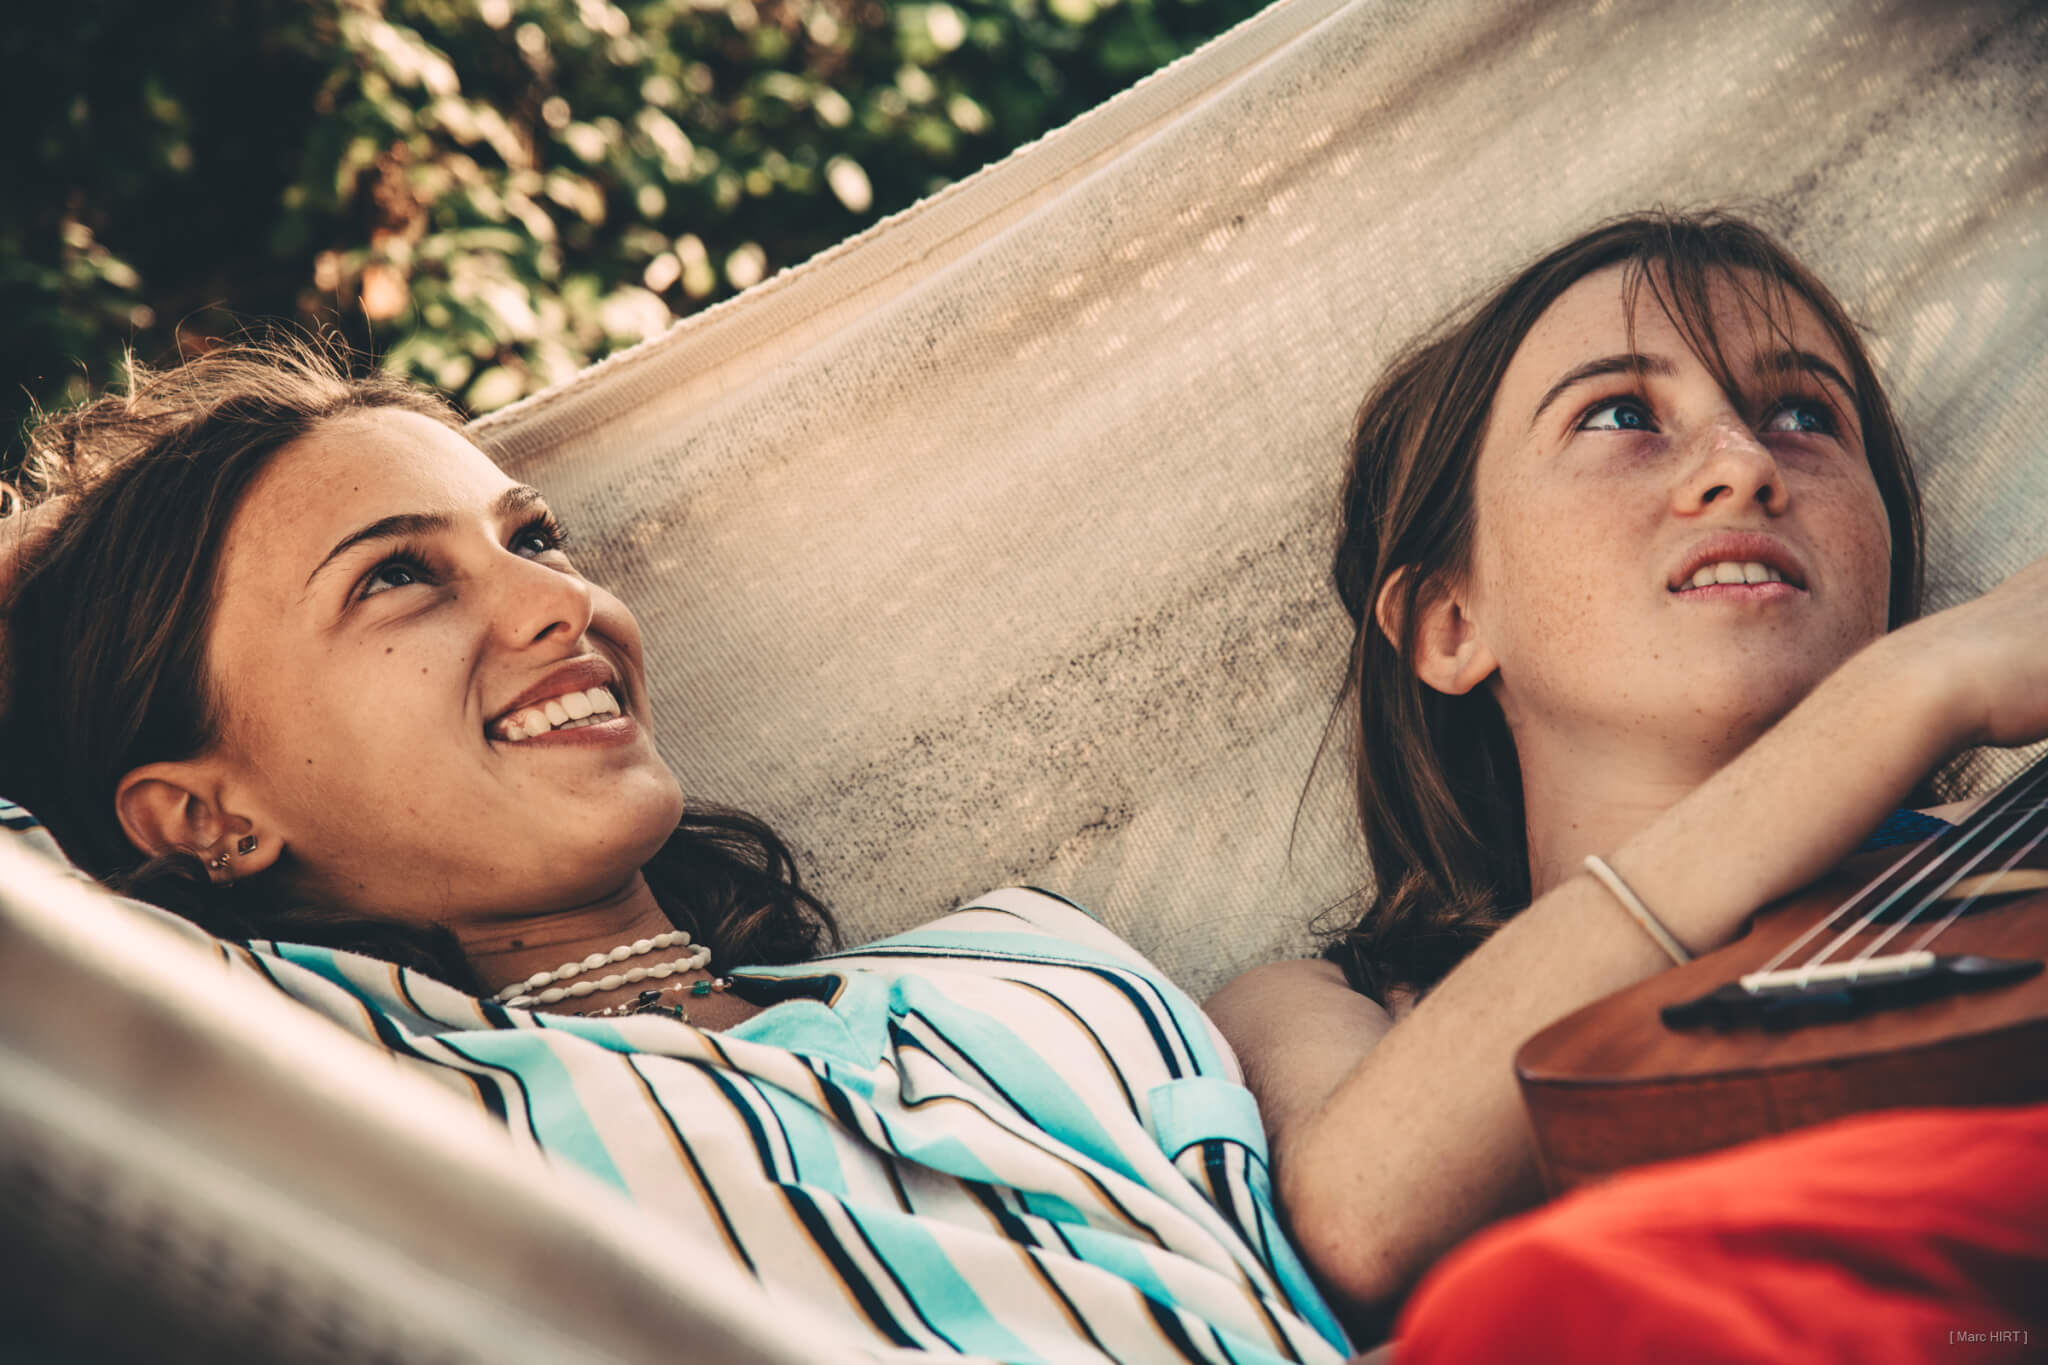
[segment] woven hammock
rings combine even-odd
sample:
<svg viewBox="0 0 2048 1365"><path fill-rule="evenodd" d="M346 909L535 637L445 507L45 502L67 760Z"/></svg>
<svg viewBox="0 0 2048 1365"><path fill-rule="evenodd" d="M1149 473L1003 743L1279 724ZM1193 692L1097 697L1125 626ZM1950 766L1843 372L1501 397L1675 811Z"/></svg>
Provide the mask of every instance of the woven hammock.
<svg viewBox="0 0 2048 1365"><path fill-rule="evenodd" d="M1002 164L545 395L477 423L476 435L565 512L588 570L633 604L648 632L659 735L688 791L761 813L793 840L855 941L908 926L998 883L1040 884L1088 905L1199 996L1242 967L1309 948L1308 922L1364 885L1342 731L1317 765L1349 640L1327 573L1348 425L1366 387L1398 348L1477 292L1597 219L1646 206L1736 206L1779 231L1863 321L1920 459L1930 513L1931 605L1978 593L2048 544L2048 13L2027 4L1458 5L1291 0Z"/></svg>
<svg viewBox="0 0 2048 1365"><path fill-rule="evenodd" d="M1932 606L1967 597L2048 547L2048 13L2028 0L1501 5L1288 0L1067 128L842 246L474 428L513 473L543 488L576 531L583 565L634 605L647 629L663 750L695 795L752 809L790 836L854 941L909 925L993 884L1035 882L1086 903L1198 995L1248 964L1308 948L1310 918L1364 886L1340 731L1329 725L1349 629L1324 578L1349 419L1370 379L1407 339L1538 252L1603 217L1649 205L1738 207L1779 231L1864 321L1920 460L1929 505ZM397 1359L815 1360L836 1358L708 1250L692 1256L603 1188L539 1166L461 1104L262 990L222 992L212 956L0 842L0 1210L11 1265L0 1286L61 1284L81 1312L112 1302L162 1359L360 1359L367 1340ZM332 1064L296 1073L280 1062L327 1049Z"/></svg>

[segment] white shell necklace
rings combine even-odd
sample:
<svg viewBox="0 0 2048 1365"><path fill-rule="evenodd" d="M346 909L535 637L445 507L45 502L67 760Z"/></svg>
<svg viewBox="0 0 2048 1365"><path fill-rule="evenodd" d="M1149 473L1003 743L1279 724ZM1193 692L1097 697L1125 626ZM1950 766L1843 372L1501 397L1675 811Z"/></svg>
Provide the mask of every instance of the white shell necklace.
<svg viewBox="0 0 2048 1365"><path fill-rule="evenodd" d="M531 1007L613 990L647 980L657 980L707 967L711 956L708 946L701 945L683 957L649 966L637 966L592 980L579 980L565 986L559 983L660 950L690 944L691 936L683 930L674 930L567 963L550 972L540 972L500 990L492 998L494 1003L515 1007Z"/></svg>

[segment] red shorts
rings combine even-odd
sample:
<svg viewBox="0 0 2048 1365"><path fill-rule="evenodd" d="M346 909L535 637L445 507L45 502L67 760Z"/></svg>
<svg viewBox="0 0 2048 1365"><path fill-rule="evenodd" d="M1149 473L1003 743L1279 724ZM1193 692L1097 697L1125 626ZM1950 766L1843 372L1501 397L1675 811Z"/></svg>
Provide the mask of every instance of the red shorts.
<svg viewBox="0 0 2048 1365"><path fill-rule="evenodd" d="M2016 1109L1918 1110L1859 1117L1627 1174L1487 1230L1460 1247L1431 1272L1408 1302L1395 1332L1397 1365L1443 1362L1655 1362L1998 1363L2048 1359L2048 1105Z"/></svg>

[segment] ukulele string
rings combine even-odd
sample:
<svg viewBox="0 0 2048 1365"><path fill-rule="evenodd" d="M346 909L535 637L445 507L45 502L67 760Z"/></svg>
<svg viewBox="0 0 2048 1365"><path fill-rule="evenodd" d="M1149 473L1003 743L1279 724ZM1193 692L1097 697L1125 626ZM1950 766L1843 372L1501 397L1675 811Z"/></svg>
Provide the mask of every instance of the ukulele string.
<svg viewBox="0 0 2048 1365"><path fill-rule="evenodd" d="M1943 864L1962 853L1986 829L2024 803L2033 812L2041 809L2040 789L2048 786L2048 758L2043 758L1994 795L1973 818L1940 834L1931 843L1911 848L1863 888L1784 947L1759 968L1758 972L1773 972L1819 936L1864 907L1873 897L1883 897L1851 927L1804 964L1808 968L1821 965L1866 926L1893 908ZM1967 867L1950 878L1950 885L1968 873ZM1918 858L1920 865L1909 873L1905 870ZM1987 850L1971 861L1981 861Z"/></svg>
<svg viewBox="0 0 2048 1365"><path fill-rule="evenodd" d="M1939 845L1932 848L1923 845L1911 848L1881 873L1833 911L1811 926L1757 969L1759 973L1775 971L1802 948L1847 916L1856 912L1869 899L1889 889L1891 893L1871 911L1872 915L1882 915L1910 890L1923 867L1893 883L1892 879L1916 859L1924 858L1930 864L1946 856L1947 850ZM1831 944L1818 959L1810 960L1806 966L1816 966L1837 945ZM1946 839L1957 831L1951 829L1936 839Z"/></svg>
<svg viewBox="0 0 2048 1365"><path fill-rule="evenodd" d="M2043 800L2029 800L2015 813L2015 802L2005 802L1983 822L1970 821L1970 831L1988 833L1997 828L1997 837L1968 858L1960 868L1954 868L1931 890L1926 890L1919 902L1851 958L1851 962L1867 962L1884 951L1884 947L1939 903L1958 883L1979 871L2003 845L2028 836L2031 821L2039 821ZM1827 945L1827 950L1803 965L1809 968L1820 966L1865 929L1870 929L1888 907L1878 907L1857 921ZM1929 874L1949 858L1943 857L1924 866L1890 900L1894 902L1909 890L1924 888L1933 880ZM2040 832L2020 846L1991 877L1996 878L2008 872L2040 843ZM1935 934L1947 928L1960 913L1960 909L1935 926ZM1976 893L1959 897L1964 910L1976 899ZM1963 841L1958 841L1955 851L1961 851Z"/></svg>
<svg viewBox="0 0 2048 1365"><path fill-rule="evenodd" d="M1879 955L1886 945L1936 905L1963 879L1979 871L2001 846L2031 833L2027 823L2041 816L2043 800L2032 800L2019 811L2019 817L1998 831L1997 836L1921 896L1918 903L1850 960L1863 963ZM1926 887L1935 871L1962 850L1968 839L1958 839L1954 848L1928 862L1880 904L1836 936L1823 951L1805 961L1800 970L1819 967L1845 947L1913 889ZM1970 821L1970 833L1987 833L2011 817L2013 802L2003 802L2002 809L1988 814L1984 822ZM2037 846L2043 836L2038 833L2008 857L1995 876L2005 874ZM1935 934L1947 928L1960 913L1960 909L1935 926ZM1964 909L1977 898L1972 894L1961 899Z"/></svg>
<svg viewBox="0 0 2048 1365"><path fill-rule="evenodd" d="M1946 915L1905 951L1912 952L1921 951L1984 895L1984 891L1977 891L1966 897L1959 898ZM2048 821L2044 821L2042 827L2028 841L2025 846L2000 869L2001 874L2010 870L2048 838ZM1903 921L1897 928L1902 929L1907 926Z"/></svg>

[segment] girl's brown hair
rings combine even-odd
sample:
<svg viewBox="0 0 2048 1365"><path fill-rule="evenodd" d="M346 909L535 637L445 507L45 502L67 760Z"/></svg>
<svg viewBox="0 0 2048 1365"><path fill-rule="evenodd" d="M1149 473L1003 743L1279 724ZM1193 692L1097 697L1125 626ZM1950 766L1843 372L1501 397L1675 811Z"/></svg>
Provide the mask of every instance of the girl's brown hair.
<svg viewBox="0 0 2048 1365"><path fill-rule="evenodd" d="M1475 526L1474 474L1493 399L1509 362L1540 315L1577 280L1609 266L1624 266L1623 294L1631 320L1645 289L1724 388L1739 391L1713 316L1712 288L1724 281L1743 293L1752 325L1784 340L1794 300L1813 309L1847 358L1867 455L1891 528L1890 616L1894 627L1917 614L1920 599L1922 530L1919 495L1901 432L1851 320L1829 290L1769 235L1741 218L1716 212L1694 215L1651 213L1607 222L1545 255L1487 298L1457 315L1395 362L1362 403L1355 431L1333 566L1334 585L1356 625L1344 695L1357 719L1356 800L1376 881L1362 917L1324 949L1355 988L1384 1002L1388 990L1426 991L1531 898L1522 791L1513 737L1488 689L1449 696L1422 684L1414 668L1419 606L1467 570ZM1379 595L1398 573L1389 618L1403 624L1396 641L1374 619Z"/></svg>
<svg viewBox="0 0 2048 1365"><path fill-rule="evenodd" d="M465 989L479 986L449 930L344 915L287 895L284 864L227 886L211 883L196 857L175 853L144 860L127 840L113 798L120 777L147 763L193 757L219 740L222 713L210 679L205 650L222 547L240 502L276 452L338 416L368 409L410 410L459 429L460 414L437 396L381 371L353 372L344 356L311 341L272 340L225 348L159 373L132 366L128 390L44 420L31 434L25 481L38 498L68 498L59 523L28 564L6 610L12 706L0 722L0 789L38 815L74 862L102 881L173 911L220 935L294 940L359 951L425 970ZM801 885L792 856L767 825L736 811L694 806L644 873L664 911L727 962L786 962L807 958L837 935L829 914Z"/></svg>

